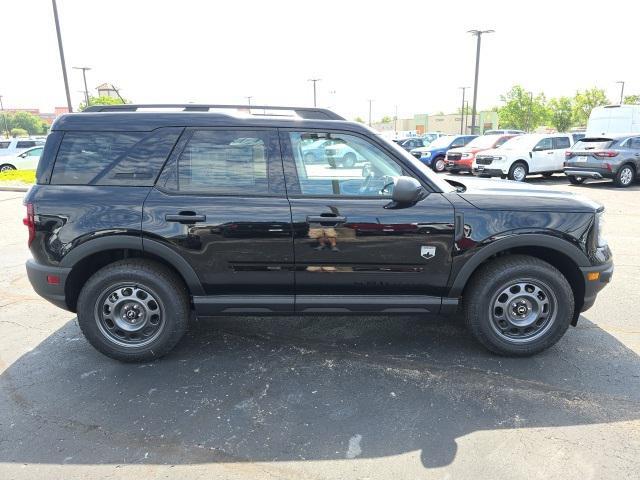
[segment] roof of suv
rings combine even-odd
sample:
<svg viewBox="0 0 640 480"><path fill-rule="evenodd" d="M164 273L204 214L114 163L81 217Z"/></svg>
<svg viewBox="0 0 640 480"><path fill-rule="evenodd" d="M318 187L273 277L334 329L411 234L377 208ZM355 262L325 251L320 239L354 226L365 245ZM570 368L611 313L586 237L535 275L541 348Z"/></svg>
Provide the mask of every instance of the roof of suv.
<svg viewBox="0 0 640 480"><path fill-rule="evenodd" d="M91 106L81 113L66 114L59 117L52 126L52 130L76 130L149 131L159 127L178 126L196 126L200 127L215 126L253 126L327 128L332 125L343 128L347 125L351 131L370 132L366 127L355 122L348 122L342 117L329 110L319 108L227 105L172 104L152 105L127 105Z"/></svg>

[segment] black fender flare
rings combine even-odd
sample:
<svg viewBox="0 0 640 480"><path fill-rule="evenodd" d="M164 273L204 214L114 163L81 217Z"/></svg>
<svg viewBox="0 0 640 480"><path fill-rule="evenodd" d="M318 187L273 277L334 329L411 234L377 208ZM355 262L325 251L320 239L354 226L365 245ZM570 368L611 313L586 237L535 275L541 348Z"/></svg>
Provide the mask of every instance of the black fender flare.
<svg viewBox="0 0 640 480"><path fill-rule="evenodd" d="M60 263L61 267L71 268L85 258L91 255L102 251L122 249L137 250L144 253L147 252L160 258L173 267L182 277L192 295L204 295L204 289L196 273L189 263L181 256L169 247L157 241L139 236L129 235L109 235L95 238L87 241L72 249L68 254L64 256Z"/></svg>
<svg viewBox="0 0 640 480"><path fill-rule="evenodd" d="M470 258L460 269L451 283L449 297L456 297L460 296L469 279L479 265L492 256L506 250L517 247L542 247L557 251L569 258L575 263L577 267L588 267L592 266L587 255L576 246L564 239L555 236L543 234L519 234L499 239L483 247Z"/></svg>

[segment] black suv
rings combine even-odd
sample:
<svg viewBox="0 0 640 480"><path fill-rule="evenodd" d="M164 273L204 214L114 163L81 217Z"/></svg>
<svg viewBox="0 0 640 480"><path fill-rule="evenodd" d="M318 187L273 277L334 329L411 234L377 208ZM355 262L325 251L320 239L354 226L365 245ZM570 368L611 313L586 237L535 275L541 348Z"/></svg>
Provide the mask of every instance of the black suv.
<svg viewBox="0 0 640 480"><path fill-rule="evenodd" d="M32 260L27 263L28 276L37 293L58 306L76 313L84 336L101 352L119 360L138 361L160 357L170 351L184 334L191 315L322 314L383 314L452 315L461 310L471 333L493 353L528 356L553 345L578 318L612 277L612 257L601 231L602 207L581 197L508 182L473 179L445 181L397 145L387 141L368 128L323 109L199 105L93 106L82 113L63 115L53 125L37 170L37 182L25 197ZM335 140L363 160L350 168L333 169L326 163L306 162L305 148L322 139Z"/></svg>

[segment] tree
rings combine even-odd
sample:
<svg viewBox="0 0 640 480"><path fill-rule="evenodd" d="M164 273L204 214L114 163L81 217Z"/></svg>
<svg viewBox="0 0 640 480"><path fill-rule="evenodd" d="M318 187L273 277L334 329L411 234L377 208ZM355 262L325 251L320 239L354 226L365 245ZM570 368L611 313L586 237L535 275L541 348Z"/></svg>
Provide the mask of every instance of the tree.
<svg viewBox="0 0 640 480"><path fill-rule="evenodd" d="M385 116L381 119L381 123L390 123L394 120L389 116Z"/></svg>
<svg viewBox="0 0 640 480"><path fill-rule="evenodd" d="M129 102L125 98L123 102L120 98L116 98L107 96L101 96L97 97L91 96L89 98L89 105L117 105ZM84 102L80 102L79 111L82 111L87 108Z"/></svg>
<svg viewBox="0 0 640 480"><path fill-rule="evenodd" d="M629 95L624 97L624 99L623 103L625 104L636 105L640 105L640 95Z"/></svg>
<svg viewBox="0 0 640 480"><path fill-rule="evenodd" d="M355 117L354 121L360 123L364 124L365 122L365 121L362 117L358 116L356 117Z"/></svg>
<svg viewBox="0 0 640 480"><path fill-rule="evenodd" d="M28 135L34 135L46 133L48 128L47 124L40 117L28 112L20 111L6 115L8 130L19 129L26 131Z"/></svg>
<svg viewBox="0 0 640 480"><path fill-rule="evenodd" d="M499 122L500 128L510 128L530 131L547 122L549 115L549 111L546 105L546 98L542 92L538 96L534 97L520 85L516 85L506 94L501 96L501 100L506 104L498 109Z"/></svg>
<svg viewBox="0 0 640 480"><path fill-rule="evenodd" d="M595 87L583 92L578 91L574 97L573 116L574 125L585 125L593 108L606 105L610 103L606 96L604 90Z"/></svg>
<svg viewBox="0 0 640 480"><path fill-rule="evenodd" d="M11 136L12 137L16 138L17 137L27 137L29 134L27 130L20 128L12 128L10 132Z"/></svg>
<svg viewBox="0 0 640 480"><path fill-rule="evenodd" d="M572 126L573 120L573 108L572 99L568 97L560 97L558 98L553 98L548 102L549 116L550 123L555 127L558 132L565 132Z"/></svg>

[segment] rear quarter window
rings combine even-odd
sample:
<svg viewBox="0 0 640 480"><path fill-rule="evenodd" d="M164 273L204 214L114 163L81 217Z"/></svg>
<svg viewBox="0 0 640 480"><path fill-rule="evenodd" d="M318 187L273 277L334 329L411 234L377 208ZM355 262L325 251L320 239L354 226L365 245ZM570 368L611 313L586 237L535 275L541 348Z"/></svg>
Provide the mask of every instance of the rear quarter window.
<svg viewBox="0 0 640 480"><path fill-rule="evenodd" d="M182 127L158 128L152 132L66 132L61 142L52 173L51 184L66 185L140 186L152 186L182 131Z"/></svg>

